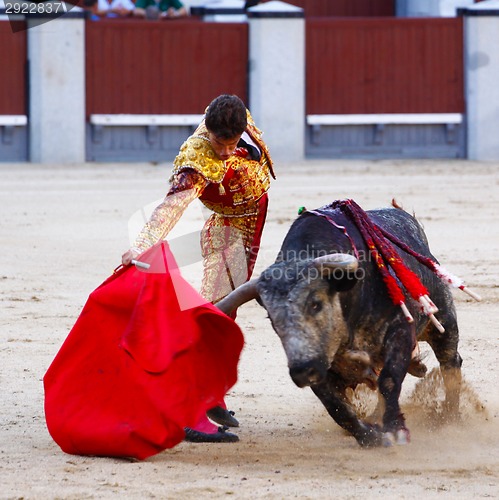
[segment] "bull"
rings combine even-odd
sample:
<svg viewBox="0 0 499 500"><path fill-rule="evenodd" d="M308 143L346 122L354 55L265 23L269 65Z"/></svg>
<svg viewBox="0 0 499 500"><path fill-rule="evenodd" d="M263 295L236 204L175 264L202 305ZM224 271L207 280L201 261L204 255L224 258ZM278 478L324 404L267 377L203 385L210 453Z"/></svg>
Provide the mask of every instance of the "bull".
<svg viewBox="0 0 499 500"><path fill-rule="evenodd" d="M396 251L406 266L416 274L427 289L438 310L438 329L415 300L407 298L406 305L414 320L408 323L406 315L388 296L384 282L358 227L343 211L332 204L320 210L329 217L319 217L315 211L304 211L294 222L285 237L275 262L257 278L242 285L217 304L224 312L229 313L254 298L266 309L273 328L280 338L286 354L291 378L298 387L310 387L336 423L351 434L362 447L384 446L396 443L403 444L409 441L409 433L399 403L402 384L407 372L423 377L426 366L411 355L418 341L427 341L438 360L445 388L444 408L451 414L458 414L462 359L458 352L459 333L452 293L447 285L433 272L399 247ZM366 211L371 221L422 255L433 259L425 233L416 218L397 206ZM347 390L363 383L378 390L384 407L381 423L370 423L359 418L347 396Z"/></svg>

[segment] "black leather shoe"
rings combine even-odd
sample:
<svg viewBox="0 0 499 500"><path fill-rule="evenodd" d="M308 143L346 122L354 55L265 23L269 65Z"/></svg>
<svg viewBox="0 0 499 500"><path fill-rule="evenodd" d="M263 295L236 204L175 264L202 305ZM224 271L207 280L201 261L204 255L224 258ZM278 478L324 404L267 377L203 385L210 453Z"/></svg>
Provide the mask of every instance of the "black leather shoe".
<svg viewBox="0 0 499 500"><path fill-rule="evenodd" d="M206 415L212 420L218 424L223 426L232 427L239 427L239 422L234 416L234 412L225 409L219 406L216 406L211 409L207 411Z"/></svg>
<svg viewBox="0 0 499 500"><path fill-rule="evenodd" d="M206 433L200 432L187 427L183 430L185 431L185 436L184 440L190 442L199 443L203 442L212 443L230 443L239 441L239 437L232 433L226 432L226 427L219 427L218 432L214 433Z"/></svg>

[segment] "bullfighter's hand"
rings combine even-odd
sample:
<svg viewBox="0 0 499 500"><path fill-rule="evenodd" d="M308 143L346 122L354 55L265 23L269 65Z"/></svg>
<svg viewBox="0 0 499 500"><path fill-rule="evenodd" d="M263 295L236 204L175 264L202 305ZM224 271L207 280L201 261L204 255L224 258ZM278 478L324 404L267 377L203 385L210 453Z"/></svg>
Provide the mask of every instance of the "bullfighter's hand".
<svg viewBox="0 0 499 500"><path fill-rule="evenodd" d="M130 249L131 250L126 251L122 256L122 263L123 265L127 265L131 264L131 261L135 259L139 254L139 253Z"/></svg>

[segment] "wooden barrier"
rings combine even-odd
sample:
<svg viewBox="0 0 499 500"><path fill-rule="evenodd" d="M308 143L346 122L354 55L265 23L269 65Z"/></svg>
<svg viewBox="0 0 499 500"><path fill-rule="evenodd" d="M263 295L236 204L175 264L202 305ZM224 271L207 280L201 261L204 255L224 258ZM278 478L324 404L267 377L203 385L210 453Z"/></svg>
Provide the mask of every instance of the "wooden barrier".
<svg viewBox="0 0 499 500"><path fill-rule="evenodd" d="M27 60L26 23L22 21L16 21L20 30L14 33L11 24L8 20L0 20L0 66L1 70L0 85L0 160L9 161L24 161L28 159L27 138L28 134L27 129L27 91L26 74Z"/></svg>

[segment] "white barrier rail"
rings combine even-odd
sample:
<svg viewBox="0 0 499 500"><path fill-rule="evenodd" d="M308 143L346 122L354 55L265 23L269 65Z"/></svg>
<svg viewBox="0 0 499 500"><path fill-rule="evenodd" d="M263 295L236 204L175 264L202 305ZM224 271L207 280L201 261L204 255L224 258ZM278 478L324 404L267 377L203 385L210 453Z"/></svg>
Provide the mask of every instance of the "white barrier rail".
<svg viewBox="0 0 499 500"><path fill-rule="evenodd" d="M205 115L191 114L93 114L89 116L91 125L108 126L197 126Z"/></svg>
<svg viewBox="0 0 499 500"><path fill-rule="evenodd" d="M420 124L424 125L433 124L461 124L463 121L463 115L459 113L419 113L415 114L315 114L307 115L307 125L376 125L399 124L411 124L409 125Z"/></svg>
<svg viewBox="0 0 499 500"><path fill-rule="evenodd" d="M0 126L26 126L28 122L27 117L26 115L0 115Z"/></svg>

